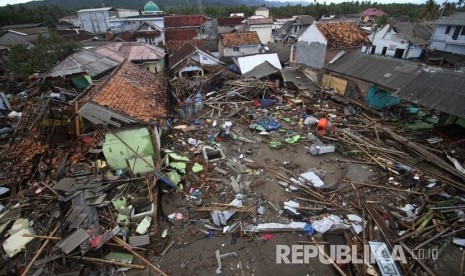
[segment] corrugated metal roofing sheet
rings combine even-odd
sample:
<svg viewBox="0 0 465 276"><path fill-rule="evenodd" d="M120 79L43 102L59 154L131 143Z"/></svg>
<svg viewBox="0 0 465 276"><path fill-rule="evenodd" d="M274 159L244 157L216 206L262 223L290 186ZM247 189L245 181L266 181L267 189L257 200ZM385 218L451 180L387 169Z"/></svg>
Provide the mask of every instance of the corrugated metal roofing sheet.
<svg viewBox="0 0 465 276"><path fill-rule="evenodd" d="M120 42L102 46L100 47L83 50L68 57L48 72L47 77L59 77L68 76L76 74L87 73L92 77L96 77L113 69L123 62L126 59L133 61L159 60L164 58L165 54L164 50L155 46L137 42Z"/></svg>
<svg viewBox="0 0 465 276"><path fill-rule="evenodd" d="M465 12L459 12L451 15L438 20L435 23L439 25L453 25L464 26L465 24Z"/></svg>
<svg viewBox="0 0 465 276"><path fill-rule="evenodd" d="M267 61L264 61L264 62L258 65L251 70L245 74L243 74L244 79L245 78L252 78L259 79L266 76L270 75L279 71L279 69L275 67Z"/></svg>
<svg viewBox="0 0 465 276"><path fill-rule="evenodd" d="M405 100L453 115L465 118L465 109L463 105L465 102L465 73L458 72L442 69L438 69L436 70L428 70L424 71L404 88L399 92L399 97Z"/></svg>
<svg viewBox="0 0 465 276"><path fill-rule="evenodd" d="M368 82L376 84L392 92L399 91L408 84L420 74L425 66L423 65L403 60L372 55L368 55L359 53L348 53L343 56L326 67L329 71L340 74L356 78Z"/></svg>
<svg viewBox="0 0 465 276"><path fill-rule="evenodd" d="M55 246L56 249L60 249L62 251L66 254L70 253L87 239L88 239L90 235L88 233L85 229L80 228L64 239L63 239L58 243Z"/></svg>
<svg viewBox="0 0 465 276"><path fill-rule="evenodd" d="M237 58L238 64L239 69L240 69L242 74L245 74L264 62L267 61L273 66L277 68L278 69L282 69L282 67L277 54L276 53L272 53L270 54L261 54L248 56L240 57Z"/></svg>
<svg viewBox="0 0 465 276"><path fill-rule="evenodd" d="M138 247L142 246L147 245L150 243L149 235L147 233L146 235L136 236L130 236L129 239L129 244L134 247Z"/></svg>

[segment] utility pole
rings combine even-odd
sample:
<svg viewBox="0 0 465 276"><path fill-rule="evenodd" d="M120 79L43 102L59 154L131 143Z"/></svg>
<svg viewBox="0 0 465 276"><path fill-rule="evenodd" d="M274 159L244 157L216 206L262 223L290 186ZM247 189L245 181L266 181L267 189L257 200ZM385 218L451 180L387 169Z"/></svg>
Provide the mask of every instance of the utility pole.
<svg viewBox="0 0 465 276"><path fill-rule="evenodd" d="M441 13L439 19L442 19L444 12L447 6L447 0L443 3L443 4L441 8Z"/></svg>

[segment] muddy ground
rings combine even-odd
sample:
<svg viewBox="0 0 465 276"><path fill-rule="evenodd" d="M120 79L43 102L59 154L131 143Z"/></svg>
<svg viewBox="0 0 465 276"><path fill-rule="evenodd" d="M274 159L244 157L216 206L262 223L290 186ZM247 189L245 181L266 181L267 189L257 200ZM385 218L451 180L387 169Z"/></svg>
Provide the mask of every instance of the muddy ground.
<svg viewBox="0 0 465 276"><path fill-rule="evenodd" d="M288 134L274 132L269 136L260 136L257 131L248 130L248 125L236 120L233 128L236 138L240 136L255 140L254 144L232 139L218 143L226 156L225 160L207 164L200 153L185 143L188 138L195 138L206 143L208 133L212 130L211 125L206 125L197 130L174 133L173 147L186 151L178 153L188 155L192 160L204 164L205 171L198 175L206 185L202 189L202 203L230 203L234 198L235 194L229 186L222 182L204 180L208 178L218 179L229 178L229 174L224 176L212 170L216 166L226 170L225 164L226 160L236 160L244 165L243 179L264 184L249 189L244 195L244 204L250 206L262 203L264 214L236 214L228 221L230 225L239 219L245 224L253 224L269 222L289 223L293 219L281 211L284 202L303 195L299 193L289 192L278 184L273 172L277 171L284 174L283 167L297 175L315 167L321 171L320 177L325 182L324 191L340 190L336 195L343 197L343 191L349 187L341 181L345 177L360 181L377 176L363 165L346 163L347 159L336 153L314 156L308 153L309 142L306 137L308 132L315 131L311 128L294 126L283 124L285 128L292 130L293 135L300 133L303 139L294 144L284 144L278 149L271 148L268 143L274 139L281 139ZM184 220L170 223L162 223L161 230L168 229L168 238L157 243L160 248L172 241L176 242L163 257L152 257L153 263L157 264L161 270L170 275L214 275L217 268L215 251L219 249L221 254L229 252L236 252L238 257L230 257L222 260L223 275L337 275L337 271L330 265L323 264L316 258L311 259L309 264L277 264L276 245L292 245L301 242L310 243L310 236L302 232L290 232L272 233L271 239L265 241L263 233L242 233L238 231L233 234L216 231L214 236L209 238L206 234L198 230L203 225L197 220L204 219L212 224L209 213L197 213L188 211L193 203L180 193L163 195L163 212L166 216L175 212L183 213ZM307 217L309 221L331 212L327 210ZM245 162L243 158L253 160L253 163ZM319 241L324 241L324 237L317 237ZM193 183L192 187L199 187ZM208 192L204 189L209 186ZM274 209L271 204L279 209Z"/></svg>

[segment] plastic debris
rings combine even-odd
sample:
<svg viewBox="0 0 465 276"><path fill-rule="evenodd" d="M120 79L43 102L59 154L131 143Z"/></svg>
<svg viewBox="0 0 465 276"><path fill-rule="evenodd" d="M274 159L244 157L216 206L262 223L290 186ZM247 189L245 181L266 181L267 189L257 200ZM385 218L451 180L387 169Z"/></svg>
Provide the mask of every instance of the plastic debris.
<svg viewBox="0 0 465 276"><path fill-rule="evenodd" d="M270 147L273 148L278 148L282 145L281 142L277 141L270 141L269 144Z"/></svg>
<svg viewBox="0 0 465 276"><path fill-rule="evenodd" d="M26 237L23 235L30 235L34 234L32 230L28 228L25 228L20 230L14 234L9 237L3 244L3 247L5 251L10 258L14 256L20 252L25 249L26 244L33 240L35 238L31 237Z"/></svg>
<svg viewBox="0 0 465 276"><path fill-rule="evenodd" d="M336 224L340 224L342 223L342 219L339 217L335 215L329 215L329 216L320 220L317 220L312 222L312 226L316 231L320 233L324 233L331 229L332 226Z"/></svg>
<svg viewBox="0 0 465 276"><path fill-rule="evenodd" d="M227 225L227 221L230 217L236 213L235 211L212 211L211 214L212 219L214 224L218 226L225 225ZM242 200L238 199L234 199L229 205L239 206L243 206Z"/></svg>
<svg viewBox="0 0 465 276"><path fill-rule="evenodd" d="M197 163L195 163L192 168L192 171L195 173L199 173L203 171L203 166L201 164Z"/></svg>
<svg viewBox="0 0 465 276"><path fill-rule="evenodd" d="M313 172L307 172L301 174L299 179L301 179L304 181L305 181L318 188L324 186L324 182Z"/></svg>
<svg viewBox="0 0 465 276"><path fill-rule="evenodd" d="M169 215L168 214L168 219L173 222L174 221L178 221L183 219L183 217L182 213L176 212L174 213L173 213Z"/></svg>
<svg viewBox="0 0 465 276"><path fill-rule="evenodd" d="M275 130L281 128L281 124L274 119L270 117L267 117L265 118L258 121L257 120L257 124L258 124L264 128L265 128L266 131L270 131Z"/></svg>
<svg viewBox="0 0 465 276"><path fill-rule="evenodd" d="M152 217L148 216L146 216L139 224L136 229L136 231L137 233L142 235L145 234L150 226L151 220L152 222Z"/></svg>
<svg viewBox="0 0 465 276"><path fill-rule="evenodd" d="M300 140L301 136L299 135L295 135L291 137L289 137L284 139L286 143L291 144L293 144Z"/></svg>

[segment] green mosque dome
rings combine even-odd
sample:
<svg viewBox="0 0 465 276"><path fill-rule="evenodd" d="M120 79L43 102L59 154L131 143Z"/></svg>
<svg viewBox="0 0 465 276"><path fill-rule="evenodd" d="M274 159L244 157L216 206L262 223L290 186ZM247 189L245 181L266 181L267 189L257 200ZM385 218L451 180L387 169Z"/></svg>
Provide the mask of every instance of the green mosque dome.
<svg viewBox="0 0 465 276"><path fill-rule="evenodd" d="M150 1L146 3L144 7L144 12L156 12L160 11L160 9L158 5L151 1Z"/></svg>

